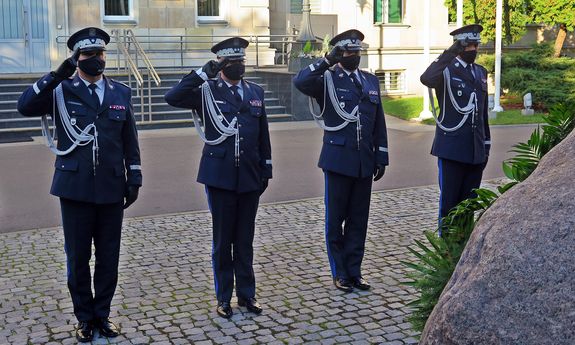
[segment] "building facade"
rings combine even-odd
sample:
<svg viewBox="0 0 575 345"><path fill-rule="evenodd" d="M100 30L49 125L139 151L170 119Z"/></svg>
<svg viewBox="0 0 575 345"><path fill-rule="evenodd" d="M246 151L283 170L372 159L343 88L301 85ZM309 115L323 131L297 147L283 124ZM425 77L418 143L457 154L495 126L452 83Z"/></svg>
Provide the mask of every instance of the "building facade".
<svg viewBox="0 0 575 345"><path fill-rule="evenodd" d="M147 37L143 49L148 50L173 50L175 56L186 50L184 44L192 44L199 49L196 55L204 60L212 44L226 36L239 35L243 36L258 35L269 35L269 7L268 0L0 0L0 73L20 73L43 72L56 67L68 54L65 44L67 36L79 29L88 26L98 26L112 34L118 30L131 30L138 37ZM108 58L110 65L114 65L114 59ZM273 51L271 56L265 56L273 62Z"/></svg>

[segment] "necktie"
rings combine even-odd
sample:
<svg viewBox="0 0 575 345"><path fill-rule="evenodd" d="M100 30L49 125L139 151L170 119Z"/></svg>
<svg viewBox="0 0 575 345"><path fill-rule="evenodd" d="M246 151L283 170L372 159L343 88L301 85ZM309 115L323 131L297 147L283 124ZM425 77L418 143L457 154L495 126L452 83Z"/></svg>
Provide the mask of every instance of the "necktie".
<svg viewBox="0 0 575 345"><path fill-rule="evenodd" d="M472 69L472 65L470 64L469 63L466 67L466 69L470 76L473 81L475 81L475 76L473 74Z"/></svg>
<svg viewBox="0 0 575 345"><path fill-rule="evenodd" d="M91 91L91 96L93 104L97 110L100 106L100 101L98 96L96 92L97 85L92 83L88 87Z"/></svg>
<svg viewBox="0 0 575 345"><path fill-rule="evenodd" d="M232 85L230 88L230 89L233 93L236 101L239 105L240 104L242 103L242 98L240 94L239 93L239 87L236 85Z"/></svg>
<svg viewBox="0 0 575 345"><path fill-rule="evenodd" d="M356 73L351 73L350 76L352 80L356 87L360 90L362 90L362 86L360 82L357 77Z"/></svg>

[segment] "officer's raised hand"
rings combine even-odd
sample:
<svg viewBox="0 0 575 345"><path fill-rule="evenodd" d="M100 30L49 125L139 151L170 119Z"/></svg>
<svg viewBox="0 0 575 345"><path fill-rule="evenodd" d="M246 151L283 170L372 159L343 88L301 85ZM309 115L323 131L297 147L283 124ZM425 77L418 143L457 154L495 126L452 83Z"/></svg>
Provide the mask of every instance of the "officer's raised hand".
<svg viewBox="0 0 575 345"><path fill-rule="evenodd" d="M338 63L341 59L343 55L343 51L340 46L335 46L330 52L325 55L325 57L330 66L332 66Z"/></svg>
<svg viewBox="0 0 575 345"><path fill-rule="evenodd" d="M385 166L380 164L377 164L374 171L374 181L378 181L384 175L385 171Z"/></svg>
<svg viewBox="0 0 575 345"><path fill-rule="evenodd" d="M211 79L216 77L218 72L227 64L227 59L223 59L223 60L219 62L214 60L211 60L202 67L202 72L206 73L207 77Z"/></svg>
<svg viewBox="0 0 575 345"><path fill-rule="evenodd" d="M123 208L125 209L127 208L137 200L139 192L139 186L132 185L128 185L127 189L127 193L125 198L125 202Z"/></svg>
<svg viewBox="0 0 575 345"><path fill-rule="evenodd" d="M80 50L78 49L77 48L73 55L65 60L64 61L53 73L58 77L63 78L61 79L66 79L70 77L76 72L77 62L80 54Z"/></svg>
<svg viewBox="0 0 575 345"><path fill-rule="evenodd" d="M456 56L458 55L465 50L466 42L465 42L461 40L457 40L451 45L453 46L449 47L446 51L455 55Z"/></svg>

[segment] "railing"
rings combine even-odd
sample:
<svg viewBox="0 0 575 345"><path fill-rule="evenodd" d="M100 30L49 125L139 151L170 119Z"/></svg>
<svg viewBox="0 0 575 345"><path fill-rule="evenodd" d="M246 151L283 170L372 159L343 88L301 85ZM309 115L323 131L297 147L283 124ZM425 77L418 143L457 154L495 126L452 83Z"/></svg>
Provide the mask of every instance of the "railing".
<svg viewBox="0 0 575 345"><path fill-rule="evenodd" d="M111 41L108 46L109 52L115 52L116 58L116 68L118 72L124 71L128 77L128 83L131 87L133 78L136 84L135 90L140 99L140 121L146 121L147 114L147 121L152 121L151 83L153 79L157 87L161 84L161 80L157 72L148 56L141 46L132 31L126 32L121 32L118 30L111 30ZM145 110L144 93L145 82L142 70L147 78L147 88L148 98L147 111ZM64 45L64 46L69 36L57 36L56 41L59 46ZM144 64L143 68L138 65L141 59ZM69 51L64 47L65 52Z"/></svg>
<svg viewBox="0 0 575 345"><path fill-rule="evenodd" d="M139 71L139 56L145 65L147 80L148 110L147 108L148 121L152 121L152 117L153 113L152 108L152 78L156 86L161 86L161 79L152 63L131 29L123 31L122 37L119 30L113 30L112 32L116 39L118 50L121 51L125 61L133 61L130 53L132 45L134 48L135 61L133 64L140 76L140 80L142 83L138 82L137 96L138 94L140 96L141 120L145 121L144 101L143 80ZM120 55L118 52L117 57L117 68L120 69ZM129 76L129 81L133 73L137 80L137 78L132 68L129 69L133 72Z"/></svg>
<svg viewBox="0 0 575 345"><path fill-rule="evenodd" d="M147 53L150 61L155 66L178 68L182 68L199 67L208 60L214 58L209 49L218 42L231 37L230 35L142 35L137 38L141 49ZM250 35L242 37L251 42L247 50L248 59L247 66L257 68L265 65L287 65L288 60L293 44L300 43L295 41L296 35ZM264 48L270 48L274 54L273 62L269 63L264 63L262 57ZM131 35L128 37L136 37L130 29ZM196 56L192 53L203 53ZM255 57L253 52L255 48Z"/></svg>
<svg viewBox="0 0 575 345"><path fill-rule="evenodd" d="M133 43L136 48L136 66L138 63L138 55L139 53L141 56L157 87L161 84L161 80L156 70L152 64L149 58L145 52L136 38L132 30L128 29L125 34L132 44Z"/></svg>

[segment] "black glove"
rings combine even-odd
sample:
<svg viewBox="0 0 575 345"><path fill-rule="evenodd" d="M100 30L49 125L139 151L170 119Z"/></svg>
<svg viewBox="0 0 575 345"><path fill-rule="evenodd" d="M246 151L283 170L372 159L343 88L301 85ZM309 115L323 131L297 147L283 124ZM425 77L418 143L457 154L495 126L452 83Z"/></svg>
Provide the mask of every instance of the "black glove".
<svg viewBox="0 0 575 345"><path fill-rule="evenodd" d="M58 77L63 78L61 79L66 79L72 76L76 71L78 56L79 58L80 52L78 48L75 53L70 57L65 60L64 61L53 73Z"/></svg>
<svg viewBox="0 0 575 345"><path fill-rule="evenodd" d="M264 191L267 189L268 185L268 181L270 181L266 178L262 178L261 183L260 195L264 193Z"/></svg>
<svg viewBox="0 0 575 345"><path fill-rule="evenodd" d="M123 208L125 209L127 208L137 200L139 192L139 186L132 185L128 185L126 194L125 198L125 202Z"/></svg>
<svg viewBox="0 0 575 345"><path fill-rule="evenodd" d="M447 49L446 51L453 54L457 56L458 55L465 50L466 43L460 40L456 40L452 45L452 46Z"/></svg>
<svg viewBox="0 0 575 345"><path fill-rule="evenodd" d="M202 72L206 73L207 77L211 79L216 77L218 72L224 67L227 62L227 59L222 60L224 61L218 62L214 60L211 60L202 67Z"/></svg>
<svg viewBox="0 0 575 345"><path fill-rule="evenodd" d="M378 181L384 175L385 171L385 166L377 163L374 172L374 177L373 181Z"/></svg>
<svg viewBox="0 0 575 345"><path fill-rule="evenodd" d="M327 60L330 66L332 66L338 63L341 59L343 55L343 51L340 46L335 46L330 52L325 55L325 57Z"/></svg>

